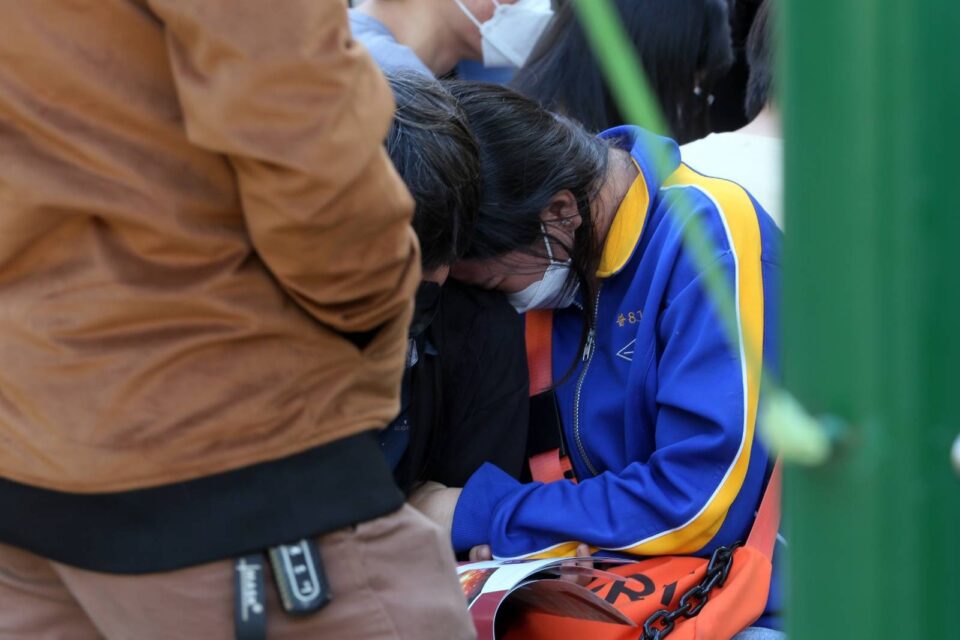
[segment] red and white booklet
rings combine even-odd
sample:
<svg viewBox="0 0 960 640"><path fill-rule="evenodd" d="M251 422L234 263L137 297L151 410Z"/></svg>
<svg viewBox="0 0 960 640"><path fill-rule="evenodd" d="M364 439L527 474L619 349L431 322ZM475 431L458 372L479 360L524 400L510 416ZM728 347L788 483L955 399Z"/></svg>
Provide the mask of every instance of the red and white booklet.
<svg viewBox="0 0 960 640"><path fill-rule="evenodd" d="M607 578L618 582L626 580L623 576L605 571L595 566L596 558L556 558L537 560L497 560L462 564L458 568L459 579L478 633L478 640L494 640L498 615L503 616L506 609L531 609L555 615L586 620L636 626L634 622L606 599L582 585L596 578ZM620 561L603 558L604 565L634 563L631 559Z"/></svg>

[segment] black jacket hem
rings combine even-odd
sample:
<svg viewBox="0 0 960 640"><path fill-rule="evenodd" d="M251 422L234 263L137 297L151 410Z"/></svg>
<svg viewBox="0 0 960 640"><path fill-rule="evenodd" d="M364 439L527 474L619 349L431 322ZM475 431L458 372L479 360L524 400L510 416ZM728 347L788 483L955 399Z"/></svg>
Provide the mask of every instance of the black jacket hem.
<svg viewBox="0 0 960 640"><path fill-rule="evenodd" d="M404 499L378 446L374 431L358 434L282 459L180 483L116 493L76 494L39 488L0 478L0 542L82 569L119 574L164 572L237 556L307 537L316 536L391 513L401 507Z"/></svg>

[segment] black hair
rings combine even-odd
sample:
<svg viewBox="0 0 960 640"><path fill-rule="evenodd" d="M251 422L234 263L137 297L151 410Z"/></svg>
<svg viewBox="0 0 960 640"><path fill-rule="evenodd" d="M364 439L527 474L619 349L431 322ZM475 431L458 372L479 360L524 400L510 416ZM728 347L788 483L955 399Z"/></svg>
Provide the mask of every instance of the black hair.
<svg viewBox="0 0 960 640"><path fill-rule="evenodd" d="M734 59L726 0L615 0L617 11L636 49L673 137L682 143L702 137L709 132L709 97L713 86L729 69ZM525 65L515 77L511 85L522 93L537 100L548 109L564 113L581 121L590 131L599 131L624 123L624 119L614 103L582 27L577 19L571 2L565 2L559 9Z"/></svg>
<svg viewBox="0 0 960 640"><path fill-rule="evenodd" d="M395 167L415 200L413 226L420 241L423 269L430 270L452 264L465 250L477 213L480 197L480 166L478 145L466 122L466 116L453 96L436 80L414 72L402 72L387 76L397 104L393 121L387 134L386 147Z"/></svg>
<svg viewBox="0 0 960 640"><path fill-rule="evenodd" d="M773 58L770 45L771 29L771 0L764 0L757 12L747 38L746 55L749 68L749 75L745 99L745 111L748 119L753 120L772 99L773 83Z"/></svg>
<svg viewBox="0 0 960 640"><path fill-rule="evenodd" d="M593 314L596 269L599 262L600 248L595 241L591 206L603 184L607 168L609 147L569 118L551 113L533 101L506 87L478 82L452 81L446 85L466 113L469 125L480 146L480 157L483 186L476 226L463 258L481 260L495 258L518 250L545 256L545 251L534 249L538 239L545 238L555 245L563 246L572 259L571 277L566 284L568 290L579 283L584 294L585 341ZM577 230L572 244L541 227L541 215L558 193L565 190L573 194L582 223Z"/></svg>

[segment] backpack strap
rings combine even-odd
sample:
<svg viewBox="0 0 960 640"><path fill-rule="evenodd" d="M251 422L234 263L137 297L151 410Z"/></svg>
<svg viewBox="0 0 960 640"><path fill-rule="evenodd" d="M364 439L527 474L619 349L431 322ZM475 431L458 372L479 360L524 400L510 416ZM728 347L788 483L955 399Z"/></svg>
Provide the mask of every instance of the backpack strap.
<svg viewBox="0 0 960 640"><path fill-rule="evenodd" d="M775 463L749 535L746 545L756 548L768 558L772 558L781 519L781 502L782 464L779 457Z"/></svg>
<svg viewBox="0 0 960 640"><path fill-rule="evenodd" d="M530 397L536 396L550 390L553 385L552 362L552 342L553 310L531 310L525 315L526 331L526 343L528 366L530 378ZM576 482L569 457L562 455L561 448L552 448L531 456L528 461L533 481L548 483L566 479Z"/></svg>
<svg viewBox="0 0 960 640"><path fill-rule="evenodd" d="M562 455L560 449L556 448L530 457L528 461L532 479L537 482L549 483L561 480L569 480L576 484L577 480L572 469L572 464L568 456Z"/></svg>
<svg viewBox="0 0 960 640"><path fill-rule="evenodd" d="M525 334L528 366L530 381L530 397L535 396L551 388L553 383L552 366L552 337L553 315L552 310L531 310L525 314Z"/></svg>

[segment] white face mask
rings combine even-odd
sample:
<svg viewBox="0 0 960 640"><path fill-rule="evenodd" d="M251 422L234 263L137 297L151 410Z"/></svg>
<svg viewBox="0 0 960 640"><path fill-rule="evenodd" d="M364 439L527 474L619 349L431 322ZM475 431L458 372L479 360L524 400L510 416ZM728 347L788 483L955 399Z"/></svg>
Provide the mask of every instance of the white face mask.
<svg viewBox="0 0 960 640"><path fill-rule="evenodd" d="M513 4L501 4L496 0L491 0L496 7L493 15L490 20L480 23L464 4L462 0L454 0L459 7L478 28L481 35L483 62L485 67L522 67L536 43L546 28L553 15L550 0L518 0Z"/></svg>
<svg viewBox="0 0 960 640"><path fill-rule="evenodd" d="M508 300L518 313L524 313L533 309L551 309L564 308L572 304L579 287L579 283L568 290L566 286L571 269L572 260L560 261L554 260L552 249L545 230L541 224L544 234L544 240L550 262L541 279L532 283L521 291L507 294Z"/></svg>

